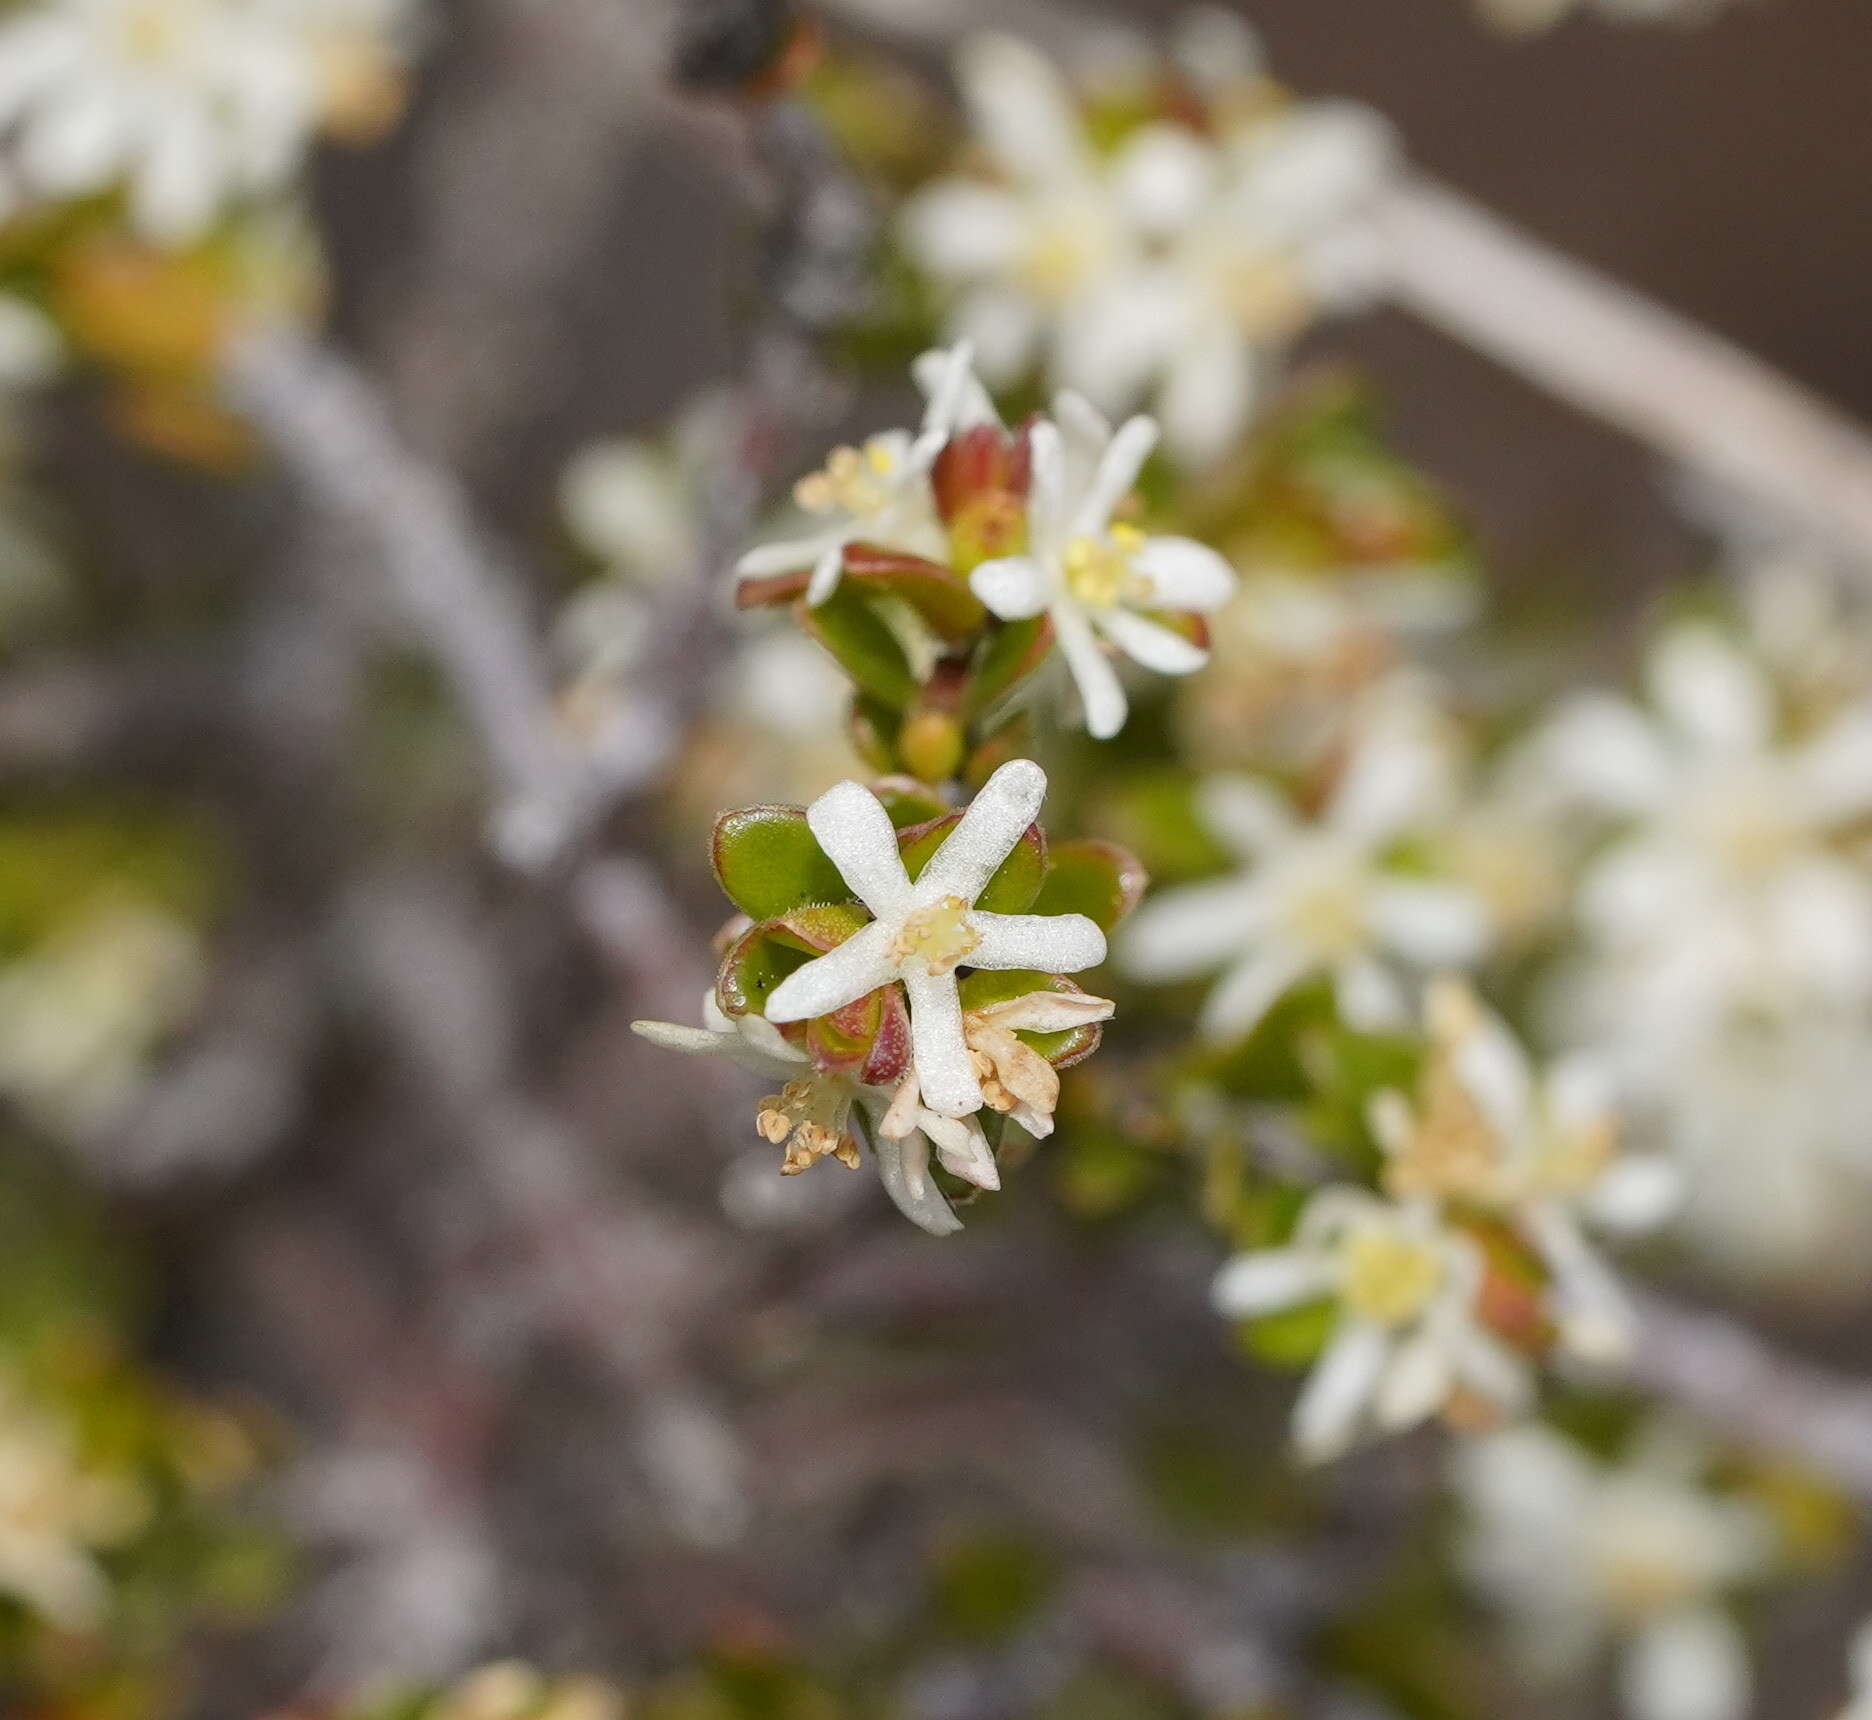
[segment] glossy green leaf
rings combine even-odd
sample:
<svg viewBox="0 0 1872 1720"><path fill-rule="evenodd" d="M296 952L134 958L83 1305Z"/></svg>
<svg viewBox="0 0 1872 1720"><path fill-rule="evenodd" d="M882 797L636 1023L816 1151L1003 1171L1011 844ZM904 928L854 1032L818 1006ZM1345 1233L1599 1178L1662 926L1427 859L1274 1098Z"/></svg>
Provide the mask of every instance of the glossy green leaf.
<svg viewBox="0 0 1872 1720"><path fill-rule="evenodd" d="M1052 647L1053 635L1050 619L1044 616L1000 625L992 630L977 653L969 675L962 707L964 715L972 718L982 715L1042 664Z"/></svg>
<svg viewBox="0 0 1872 1720"><path fill-rule="evenodd" d="M817 607L800 604L795 611L803 628L839 663L860 690L896 712L905 708L917 693L917 681L901 642L851 582L842 583L832 597Z"/></svg>
<svg viewBox="0 0 1872 1720"><path fill-rule="evenodd" d="M1117 844L1094 840L1076 840L1053 845L1049 852L1049 870L1033 908L1044 914L1084 914L1108 933L1137 906L1148 883L1148 875L1134 855Z"/></svg>
<svg viewBox="0 0 1872 1720"><path fill-rule="evenodd" d="M965 974L958 985L964 1011L985 1008L1039 991L1078 993L1084 989L1061 976L1030 970L975 970ZM1016 1036L1057 1067L1066 1068L1086 1059L1101 1041L1102 1024L1095 1023L1052 1033L1019 1032Z"/></svg>
<svg viewBox="0 0 1872 1720"><path fill-rule="evenodd" d="M768 920L808 903L849 900L852 894L811 833L803 808L767 805L727 811L715 822L710 854L717 879L734 904L755 920Z"/></svg>
<svg viewBox="0 0 1872 1720"><path fill-rule="evenodd" d="M1045 839L1038 826L1033 824L989 881L974 905L985 911L999 913L1024 913L1032 907L1044 879L1047 864ZM948 838L963 814L953 811L923 824L899 831L900 844L906 869L913 880Z"/></svg>
<svg viewBox="0 0 1872 1720"><path fill-rule="evenodd" d="M865 544L851 544L845 552L844 577L862 589L894 595L910 605L936 633L949 640L966 638L984 626L988 613L966 582L949 568L920 557L893 552Z"/></svg>

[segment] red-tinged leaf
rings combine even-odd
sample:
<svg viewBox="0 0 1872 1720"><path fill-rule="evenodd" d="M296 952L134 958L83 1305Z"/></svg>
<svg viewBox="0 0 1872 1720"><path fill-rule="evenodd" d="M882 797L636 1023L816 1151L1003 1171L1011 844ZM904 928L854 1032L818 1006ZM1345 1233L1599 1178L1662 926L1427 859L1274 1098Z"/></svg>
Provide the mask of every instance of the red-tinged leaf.
<svg viewBox="0 0 1872 1720"><path fill-rule="evenodd" d="M843 577L863 590L889 593L907 603L942 637L963 640L981 629L988 617L985 608L964 580L951 569L926 559L856 542L846 547Z"/></svg>
<svg viewBox="0 0 1872 1720"><path fill-rule="evenodd" d="M1207 616L1195 612L1153 609L1141 612L1150 620L1206 651L1211 648L1211 632Z"/></svg>
<svg viewBox="0 0 1872 1720"><path fill-rule="evenodd" d="M916 696L918 684L903 646L887 624L875 612L853 582L846 581L825 603L815 606L797 603L794 612L799 624L840 664L859 690L891 711L902 711Z"/></svg>
<svg viewBox="0 0 1872 1720"><path fill-rule="evenodd" d="M744 610L777 606L791 602L803 596L812 576L808 568L795 572L738 580L734 590L735 607Z"/></svg>
<svg viewBox="0 0 1872 1720"><path fill-rule="evenodd" d="M809 958L805 952L779 943L764 925L755 925L745 932L729 947L717 976L716 993L719 1005L729 1017L763 1013L769 996L778 985Z"/></svg>
<svg viewBox="0 0 1872 1720"><path fill-rule="evenodd" d="M1000 766L1015 758L1032 756L1032 723L1028 712L1019 711L985 737L966 760L962 774L965 785L977 792Z"/></svg>
<svg viewBox="0 0 1872 1720"><path fill-rule="evenodd" d="M806 1045L814 1065L827 1073L855 1075L866 1063L881 1023L885 992L881 988L839 1009L811 1020L807 1024Z"/></svg>
<svg viewBox="0 0 1872 1720"><path fill-rule="evenodd" d="M960 996L965 1010L977 1010L1040 991L1090 996L1068 977L1029 970L975 971L966 974L960 983ZM1059 1069L1067 1069L1089 1057L1102 1041L1103 1024L1094 1022L1052 1033L1018 1032L1016 1036Z"/></svg>
<svg viewBox="0 0 1872 1720"><path fill-rule="evenodd" d="M869 1054L860 1073L860 1079L870 1086L894 1086L904 1078L911 1061L910 1023L907 1007L900 989L895 984L873 995L882 997L883 1001L878 1025Z"/></svg>

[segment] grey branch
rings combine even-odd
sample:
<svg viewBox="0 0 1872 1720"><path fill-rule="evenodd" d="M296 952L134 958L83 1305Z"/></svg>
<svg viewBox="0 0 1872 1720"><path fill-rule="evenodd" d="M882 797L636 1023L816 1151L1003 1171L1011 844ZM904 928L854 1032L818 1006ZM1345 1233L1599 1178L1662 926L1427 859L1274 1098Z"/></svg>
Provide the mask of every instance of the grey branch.
<svg viewBox="0 0 1872 1720"><path fill-rule="evenodd" d="M1684 1307L1654 1294L1640 1297L1640 1335L1629 1369L1632 1382L1687 1409L1743 1442L1795 1458L1862 1501L1872 1502L1872 1387L1795 1358L1725 1318Z"/></svg>
<svg viewBox="0 0 1872 1720"><path fill-rule="evenodd" d="M1725 486L1732 486L1781 518L1862 559L1872 552L1872 435L1768 366L1680 316L1539 243L1450 189L1415 178L1397 186L1380 209L1393 293L1404 307L1554 394Z"/></svg>

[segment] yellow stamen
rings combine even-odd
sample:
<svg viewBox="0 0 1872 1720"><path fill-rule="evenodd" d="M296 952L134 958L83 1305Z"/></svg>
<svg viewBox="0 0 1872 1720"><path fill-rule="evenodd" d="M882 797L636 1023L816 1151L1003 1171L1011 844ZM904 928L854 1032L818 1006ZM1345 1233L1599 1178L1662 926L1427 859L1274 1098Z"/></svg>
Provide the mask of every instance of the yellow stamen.
<svg viewBox="0 0 1872 1720"><path fill-rule="evenodd" d="M1368 1320L1391 1326L1402 1325L1420 1315L1442 1285L1445 1265L1437 1252L1425 1243L1384 1224L1367 1224L1354 1231L1344 1243L1340 1264L1340 1299L1348 1310Z"/></svg>
<svg viewBox="0 0 1872 1720"><path fill-rule="evenodd" d="M961 898L950 894L909 916L891 947L891 956L899 962L919 961L930 975L950 974L978 945L981 939L968 922L969 905Z"/></svg>
<svg viewBox="0 0 1872 1720"><path fill-rule="evenodd" d="M1079 601L1093 608L1108 608L1122 600L1147 601L1151 594L1150 581L1131 566L1132 558L1146 541L1143 533L1135 527L1121 523L1112 526L1103 538L1087 536L1076 537L1067 544L1062 560L1067 587Z"/></svg>

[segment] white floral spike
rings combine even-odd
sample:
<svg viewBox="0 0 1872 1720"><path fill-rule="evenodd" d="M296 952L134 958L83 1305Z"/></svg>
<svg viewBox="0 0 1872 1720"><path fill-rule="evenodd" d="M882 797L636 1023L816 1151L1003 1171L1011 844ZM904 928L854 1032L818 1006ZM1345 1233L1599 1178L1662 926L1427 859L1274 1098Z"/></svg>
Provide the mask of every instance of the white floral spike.
<svg viewBox="0 0 1872 1720"><path fill-rule="evenodd" d="M1010 621L1046 614L1080 695L1087 730L1105 740L1121 730L1127 715L1126 697L1105 651L1110 647L1159 674L1188 675L1207 661L1207 652L1154 617L1153 611L1212 613L1235 592L1235 575L1221 555L1189 538L1150 535L1114 519L1157 439L1155 424L1135 417L1116 433L1081 400L1056 406L1060 423L1041 421L1031 429L1032 472L1026 553L984 563L970 576L974 592L995 615ZM1070 446L1061 425L1074 426Z"/></svg>
<svg viewBox="0 0 1872 1720"><path fill-rule="evenodd" d="M841 783L813 804L807 817L820 844L846 881L873 912L873 921L833 950L805 964L777 987L766 1002L768 1020L781 1024L833 1012L885 984L902 982L910 1002L913 1054L924 1105L935 1114L959 1119L981 1108L984 1096L966 1038L956 976L957 967L1073 973L1103 961L1106 939L1096 924L1082 915L1007 915L981 911L974 904L996 870L1014 849L1040 809L1046 790L1045 773L1030 760L1006 763L992 776L913 884L904 868L895 833L874 794L854 782Z"/></svg>

